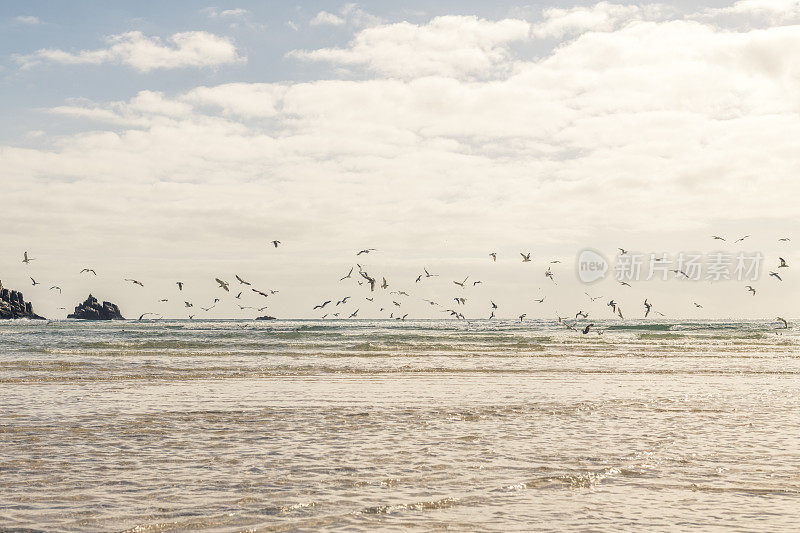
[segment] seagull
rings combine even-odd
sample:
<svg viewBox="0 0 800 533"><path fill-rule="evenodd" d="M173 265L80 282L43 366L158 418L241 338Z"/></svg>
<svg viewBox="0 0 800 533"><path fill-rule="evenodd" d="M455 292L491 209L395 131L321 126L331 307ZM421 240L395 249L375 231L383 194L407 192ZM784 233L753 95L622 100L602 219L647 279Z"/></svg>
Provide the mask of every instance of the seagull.
<svg viewBox="0 0 800 533"><path fill-rule="evenodd" d="M606 305L612 308L612 313L614 313L616 312L617 304L612 298Z"/></svg>
<svg viewBox="0 0 800 533"><path fill-rule="evenodd" d="M260 312L265 310L268 309L268 306L265 306L258 308L258 312L259 310Z"/></svg>
<svg viewBox="0 0 800 533"><path fill-rule="evenodd" d="M185 307L188 308L193 307L193 304L187 301L184 301Z"/></svg>
<svg viewBox="0 0 800 533"><path fill-rule="evenodd" d="M578 311L580 312L576 313L575 318L577 319L579 316L583 318L588 318L588 313L584 313L583 311Z"/></svg>
<svg viewBox="0 0 800 533"><path fill-rule="evenodd" d="M372 302L374 301L374 298L371 298L365 297L365 300Z"/></svg>
<svg viewBox="0 0 800 533"><path fill-rule="evenodd" d="M371 291L374 292L375 288L375 284L376 282L375 278L370 277L366 272L360 271L360 275L369 282Z"/></svg>
<svg viewBox="0 0 800 533"><path fill-rule="evenodd" d="M714 235L712 235L712 238L716 240L726 241L726 239L720 236Z"/></svg>
<svg viewBox="0 0 800 533"><path fill-rule="evenodd" d="M136 285L143 287L143 283L139 281L134 279L126 278L125 281L129 281Z"/></svg>
<svg viewBox="0 0 800 533"><path fill-rule="evenodd" d="M494 262L496 262L497 258L497 253L495 252L491 252L493 253L489 253L489 257L490 256L492 257Z"/></svg>
<svg viewBox="0 0 800 533"><path fill-rule="evenodd" d="M328 300L323 303L315 306L314 305L313 309L323 309L327 304L331 303L331 300Z"/></svg>
<svg viewBox="0 0 800 533"><path fill-rule="evenodd" d="M473 287L477 285L477 284L481 284L483 282L481 281L474 281L473 283Z"/></svg>
<svg viewBox="0 0 800 533"><path fill-rule="evenodd" d="M531 253L525 254L521 252L520 253L521 257L522 255L523 261L524 262L531 262Z"/></svg>
<svg viewBox="0 0 800 533"><path fill-rule="evenodd" d="M703 306L695 302L693 302L694 306L698 308L703 308Z"/></svg>
<svg viewBox="0 0 800 533"><path fill-rule="evenodd" d="M787 267L788 267L788 265L783 258L779 257L780 264L778 268Z"/></svg>
<svg viewBox="0 0 800 533"><path fill-rule="evenodd" d="M648 303L647 299L645 299L644 304L646 311L644 317L646 318L648 315L651 309L652 306L653 305Z"/></svg>
<svg viewBox="0 0 800 533"><path fill-rule="evenodd" d="M398 307L401 307L401 304L396 301L393 301L393 304Z"/></svg>
<svg viewBox="0 0 800 533"><path fill-rule="evenodd" d="M22 261L23 263L27 264L31 261L35 260L35 258L30 258L28 257L28 253L26 250L24 253L24 257Z"/></svg>
<svg viewBox="0 0 800 533"><path fill-rule="evenodd" d="M791 241L791 239L787 237L783 237L785 238L779 238L778 241L781 242L786 242Z"/></svg>
<svg viewBox="0 0 800 533"><path fill-rule="evenodd" d="M492 310L489 318L491 321L491 319L495 318L494 310L493 312Z"/></svg>
<svg viewBox="0 0 800 533"><path fill-rule="evenodd" d="M533 300L539 303L543 303L546 297L542 297L541 299L535 299Z"/></svg>
<svg viewBox="0 0 800 533"><path fill-rule="evenodd" d="M454 297L456 298L453 298L458 304L465 305L466 301L466 298Z"/></svg>
<svg viewBox="0 0 800 533"><path fill-rule="evenodd" d="M279 244L281 244L281 241L278 240L274 240L270 242L275 246L273 247L278 248Z"/></svg>
<svg viewBox="0 0 800 533"><path fill-rule="evenodd" d="M218 278L215 278L215 280L219 285L219 287L224 289L227 292L229 292L229 283Z"/></svg>
<svg viewBox="0 0 800 533"><path fill-rule="evenodd" d="M207 312L211 309L213 309L215 306L215 304L207 308L203 307L200 308Z"/></svg>
<svg viewBox="0 0 800 533"><path fill-rule="evenodd" d="M239 305L240 310L249 309L255 309L254 307L250 306L243 306Z"/></svg>
<svg viewBox="0 0 800 533"><path fill-rule="evenodd" d="M598 297L593 297L586 292L583 294L586 294L592 302L598 299L602 298L602 296Z"/></svg>
<svg viewBox="0 0 800 533"><path fill-rule="evenodd" d="M390 294L396 294L404 296L409 296L409 294L404 291L390 291Z"/></svg>
<svg viewBox="0 0 800 533"><path fill-rule="evenodd" d="M240 276L236 275L235 276L235 277L240 284L246 285L250 286L251 284L248 282L242 279Z"/></svg>
<svg viewBox="0 0 800 533"><path fill-rule="evenodd" d="M32 285L35 286L39 284L41 284L41 283L36 281L34 278L30 277L31 281L32 281Z"/></svg>
<svg viewBox="0 0 800 533"><path fill-rule="evenodd" d="M337 306L341 304L346 303L350 296L346 296L348 297L345 297L341 300L337 301L335 305Z"/></svg>
<svg viewBox="0 0 800 533"><path fill-rule="evenodd" d="M381 288L384 289L388 288L388 283L385 277L382 277L382 281Z"/></svg>
<svg viewBox="0 0 800 533"><path fill-rule="evenodd" d="M349 317L349 318L353 318L356 317L359 310L360 309L356 309Z"/></svg>
<svg viewBox="0 0 800 533"><path fill-rule="evenodd" d="M177 282L176 283L176 284L178 287L181 292L183 287L183 282L179 282L181 281Z"/></svg>
<svg viewBox="0 0 800 533"><path fill-rule="evenodd" d="M771 271L769 275L775 277L780 281L782 281L782 278L775 272Z"/></svg>
<svg viewBox="0 0 800 533"><path fill-rule="evenodd" d="M188 315L188 318L191 320L193 320L195 315Z"/></svg>
<svg viewBox="0 0 800 533"><path fill-rule="evenodd" d="M94 269L85 268L81 270L80 273L85 273L83 272L89 273L89 272L96 276L97 275Z"/></svg>
<svg viewBox="0 0 800 533"><path fill-rule="evenodd" d="M784 329L787 329L788 327L788 322L784 319L780 317L777 317L776 320L782 322L784 325Z"/></svg>
<svg viewBox="0 0 800 533"><path fill-rule="evenodd" d="M469 277L466 277L463 282L453 281L453 283L464 288L464 286L468 278Z"/></svg>
<svg viewBox="0 0 800 533"><path fill-rule="evenodd" d="M582 332L584 335L589 333L590 328L594 326L594 323L589 323L591 324L586 325Z"/></svg>
<svg viewBox="0 0 800 533"><path fill-rule="evenodd" d="M141 321L145 316L149 315L160 316L156 313L143 313L143 314L139 316L138 320Z"/></svg>
<svg viewBox="0 0 800 533"><path fill-rule="evenodd" d="M425 273L425 277L438 277L439 275L434 274L430 274L428 270L425 268L423 269Z"/></svg>
<svg viewBox="0 0 800 533"><path fill-rule="evenodd" d="M748 285L747 287L746 285L746 289L751 292L754 297L756 293L756 288L755 290L752 286Z"/></svg>
<svg viewBox="0 0 800 533"><path fill-rule="evenodd" d="M618 316L622 319L624 319L624 317L622 313L621 308L618 304L617 306L617 310Z"/></svg>
<svg viewBox="0 0 800 533"><path fill-rule="evenodd" d="M62 289L58 286L53 286L48 290L54 290L54 289L58 290L60 294L62 293Z"/></svg>
<svg viewBox="0 0 800 533"><path fill-rule="evenodd" d="M340 279L339 281L344 281L342 280L346 279L350 278L353 272L354 268L355 267L351 267L351 268L348 274Z"/></svg>
<svg viewBox="0 0 800 533"><path fill-rule="evenodd" d="M490 302L493 310L494 309L498 309L497 303L496 305L493 301L490 300Z"/></svg>
<svg viewBox="0 0 800 533"><path fill-rule="evenodd" d="M752 235L746 235L744 236L739 238L734 241L735 242L739 242L743 241L747 238L751 236Z"/></svg>
<svg viewBox="0 0 800 533"><path fill-rule="evenodd" d="M251 288L251 292L252 291L256 293L265 297L267 297L270 295L265 292L258 290L254 288Z"/></svg>
<svg viewBox="0 0 800 533"><path fill-rule="evenodd" d="M619 251L620 249L620 255L624 255L628 253L628 251L622 248L618 248Z"/></svg>
<svg viewBox="0 0 800 533"><path fill-rule="evenodd" d="M416 283L420 282L422 278L422 274L421 274L416 278L415 283Z"/></svg>
<svg viewBox="0 0 800 533"><path fill-rule="evenodd" d="M526 316L526 314L523 314L519 315L519 319L521 323L523 320Z"/></svg>
<svg viewBox="0 0 800 533"><path fill-rule="evenodd" d="M366 249L360 250L356 255L358 256L362 254L367 254L371 252L372 251L377 251L377 249L372 248L368 248Z"/></svg>
<svg viewBox="0 0 800 533"><path fill-rule="evenodd" d="M630 287L632 286L628 283L623 281L619 281L619 282L621 285Z"/></svg>
<svg viewBox="0 0 800 533"><path fill-rule="evenodd" d="M554 276L552 272L550 267L549 266L546 272L545 271L545 276L551 279L551 281L552 281L557 284L555 281Z"/></svg>
<svg viewBox="0 0 800 533"><path fill-rule="evenodd" d="M676 278L678 274L682 275L687 278L689 278L688 274L687 274L683 271L679 269L675 269L677 270L672 270L672 272L676 273Z"/></svg>
<svg viewBox="0 0 800 533"><path fill-rule="evenodd" d="M549 263L553 264L559 264L562 262L559 260L554 260Z"/></svg>
<svg viewBox="0 0 800 533"><path fill-rule="evenodd" d="M438 305L435 301L424 299L422 300L432 306L437 305Z"/></svg>

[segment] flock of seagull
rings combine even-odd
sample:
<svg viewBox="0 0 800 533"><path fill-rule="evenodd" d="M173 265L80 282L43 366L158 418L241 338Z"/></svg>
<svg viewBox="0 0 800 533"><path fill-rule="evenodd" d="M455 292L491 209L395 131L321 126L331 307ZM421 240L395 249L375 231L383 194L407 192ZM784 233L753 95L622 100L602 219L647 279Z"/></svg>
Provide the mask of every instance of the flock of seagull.
<svg viewBox="0 0 800 533"><path fill-rule="evenodd" d="M354 282L370 294L363 297L363 302L368 302L390 319L405 320L410 313L404 312L404 306L411 295L407 290L395 289L394 284L390 284L386 276L371 273L360 263L356 263L345 275L339 278L339 282ZM471 280L469 275L462 280L452 280L453 285L460 292L450 299L455 305L445 306L434 300L420 298L432 307L440 308L441 312L454 319L466 320L463 310L469 298L464 291L482 284L482 280ZM318 318L357 318L362 305L352 304L353 310L344 310L350 299L355 302L360 300L349 295L339 298L331 298L313 306L312 311L325 312ZM593 329L598 334L605 332L589 320L589 314L581 309L572 317L556 316L558 323L571 330L587 334ZM259 290L236 273L234 287L235 299L241 300L243 292L248 289L255 294L265 298L280 292L273 289ZM625 318L622 306L612 297L607 303L612 317ZM666 316L653 308L653 304L646 297L643 302L643 317L647 318L652 314ZM418 284L428 279L441 277L424 267L413 283ZM561 262L553 259L544 272L544 277L554 285L558 285L551 266ZM217 288L231 294L231 283L215 276ZM388 299L392 303L375 303L375 293L382 293L391 288ZM489 300L488 320L496 319L495 312L500 308L493 300ZM533 263L532 252L520 252L521 263ZM215 297L209 306L198 306L203 312L210 312L221 299ZM377 248L365 248L356 252L356 257L377 252ZM239 305L241 310L252 309L260 312L268 309L267 305L258 307ZM779 256L776 270L790 267L785 259ZM124 281L143 288L145 283L133 278L124 278ZM83 268L79 273L98 276L94 268ZM28 265L35 260L24 251L22 263ZM745 290L755 297L757 290L751 285L745 285ZM148 312L141 315L139 321L149 316L162 317L159 313ZM195 307L192 302L183 299L184 309L191 309ZM784 281L777 271L770 271L768 276ZM590 302L603 298L584 292ZM783 317L777 317L776 321L788 328L789 324ZM491 262L497 262L498 252L489 252ZM177 291L183 291L184 282L176 280ZM543 296L532 300L542 305L547 297ZM281 243L278 239L268 243L277 249ZM712 234L713 240L727 241L724 237ZM746 235L732 242L739 243L751 236ZM49 290L63 291L59 285L53 285ZM620 286L631 287L630 283L618 280ZM619 247L620 255L629 254L628 250ZM517 316L520 322L525 320L527 313ZM30 277L33 287L42 284ZM783 237L778 242L789 242L791 238ZM692 302L696 308L704 308L700 303ZM169 298L161 298L159 303L168 302ZM687 275L679 270L673 270L677 274ZM197 315L189 313L188 318L192 319Z"/></svg>

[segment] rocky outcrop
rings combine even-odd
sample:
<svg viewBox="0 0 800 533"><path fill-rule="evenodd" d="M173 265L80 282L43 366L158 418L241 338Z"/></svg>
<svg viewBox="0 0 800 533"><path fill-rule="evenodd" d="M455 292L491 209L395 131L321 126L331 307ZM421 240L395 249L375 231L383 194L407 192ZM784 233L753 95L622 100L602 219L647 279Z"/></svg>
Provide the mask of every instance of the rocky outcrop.
<svg viewBox="0 0 800 533"><path fill-rule="evenodd" d="M100 304L97 299L90 294L88 298L82 303L75 307L74 313L68 315L67 318L81 319L86 320L125 320L121 314L117 305L106 301Z"/></svg>
<svg viewBox="0 0 800 533"><path fill-rule="evenodd" d="M271 316L266 316L266 315L264 316L256 317L255 320L276 320L276 318Z"/></svg>
<svg viewBox="0 0 800 533"><path fill-rule="evenodd" d="M31 302L25 302L22 293L15 290L4 289L0 283L0 319L14 319L18 318L41 319L44 318L34 313Z"/></svg>

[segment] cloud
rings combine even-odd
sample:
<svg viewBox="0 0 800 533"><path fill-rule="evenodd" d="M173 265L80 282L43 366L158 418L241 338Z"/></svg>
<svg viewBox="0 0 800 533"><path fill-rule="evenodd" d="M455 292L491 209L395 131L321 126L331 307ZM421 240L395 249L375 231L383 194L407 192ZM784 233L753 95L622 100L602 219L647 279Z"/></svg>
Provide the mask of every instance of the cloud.
<svg viewBox="0 0 800 533"><path fill-rule="evenodd" d="M553 38L560 39L566 36L578 34L588 31L610 31L626 23L657 15L660 10L660 6L651 4L645 7L634 5L626 5L614 4L604 1L591 6L579 6L568 9L556 8L545 8L542 13L544 20L534 26L532 33L538 38Z"/></svg>
<svg viewBox="0 0 800 533"><path fill-rule="evenodd" d="M774 24L800 19L800 0L739 0L732 5L722 8L709 8L697 15L696 18L711 18L728 15L743 17L750 19L761 19Z"/></svg>
<svg viewBox="0 0 800 533"><path fill-rule="evenodd" d="M336 26L340 26L345 24L345 19L331 13L324 11L320 11L308 23L312 26L329 25Z"/></svg>
<svg viewBox="0 0 800 533"><path fill-rule="evenodd" d="M15 21L21 24L33 25L37 25L42 24L41 20L37 17L28 15L29 16L19 16L15 17Z"/></svg>
<svg viewBox="0 0 800 533"><path fill-rule="evenodd" d="M444 16L434 18L426 25L417 25L406 22L377 26L361 30L346 48L327 48L308 51L300 50L290 52L289 56L308 61L321 61L343 66L363 66L380 74L405 78L429 75L489 77L499 70L508 71L510 54L508 47L510 43L527 39L531 25L525 21L509 19L498 21L490 21L472 16Z"/></svg>
<svg viewBox="0 0 800 533"><path fill-rule="evenodd" d="M238 8L221 10L217 8L213 7L209 7L201 10L201 12L205 14L210 18L234 18L247 16L250 12L247 10L242 8Z"/></svg>
<svg viewBox="0 0 800 533"><path fill-rule="evenodd" d="M54 63L71 65L84 64L102 64L107 63L127 65L141 72L148 72L153 70L194 67L213 67L225 64L244 61L246 59L239 55L235 46L230 39L202 31L192 31L176 33L166 39L166 43L158 37L148 37L138 30L106 37L107 48L72 53L58 49L41 49L31 55L20 55L13 57L25 69L45 63Z"/></svg>
<svg viewBox="0 0 800 533"><path fill-rule="evenodd" d="M797 155L800 151L800 70L794 52L800 45L800 26L737 30L683 17L651 20L648 15L633 11L610 24L551 26L566 39L538 56L509 44L526 40L531 26L522 20L492 21L471 17L443 17L424 24L394 23L359 31L354 40L329 61L369 69L350 79L313 79L303 82L225 83L173 92L142 91L132 98L114 102L70 101L51 110L62 118L76 117L77 133L46 137L38 147L0 146L6 186L7 246L13 249L53 249L67 261L81 263L93 248L112 265L116 259L172 288L164 273L197 268L197 284L210 281L206 273L251 267L292 297L280 305L282 314L304 316L315 293L341 290L331 271L346 273L353 259L351 250L379 242L384 259L369 257L393 279L409 279L425 263L443 273L465 269L484 281L494 274L473 258L499 246L508 257L534 245L536 257L568 257L581 247L651 249L655 234L664 250L701 249L712 232L745 228L764 243L772 229L797 226ZM798 293L788 279L773 296L767 296L747 312L772 312L771 305ZM279 264L253 245L268 236L290 243ZM670 298L686 299L663 288L659 302L668 313ZM153 301L150 294L140 302L143 313ZM81 234L81 249L68 237ZM516 292L506 294L511 308ZM157 261L132 258L137 253ZM397 67L389 64L394 49Z"/></svg>

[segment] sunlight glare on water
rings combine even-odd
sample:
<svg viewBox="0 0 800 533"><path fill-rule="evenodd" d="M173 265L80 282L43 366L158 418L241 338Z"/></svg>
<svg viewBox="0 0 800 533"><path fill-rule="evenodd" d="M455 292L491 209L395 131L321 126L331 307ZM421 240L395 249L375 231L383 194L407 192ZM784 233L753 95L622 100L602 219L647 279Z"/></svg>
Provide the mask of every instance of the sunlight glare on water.
<svg viewBox="0 0 800 533"><path fill-rule="evenodd" d="M301 529L344 529L370 531L380 528L475 530L547 529L560 530L722 527L749 529L794 527L800 500L800 364L797 333L763 322L628 322L585 336L549 322L361 321L308 321L259 322L163 321L129 323L9 322L0 324L0 521L5 527L55 531L207 529L217 531Z"/></svg>

